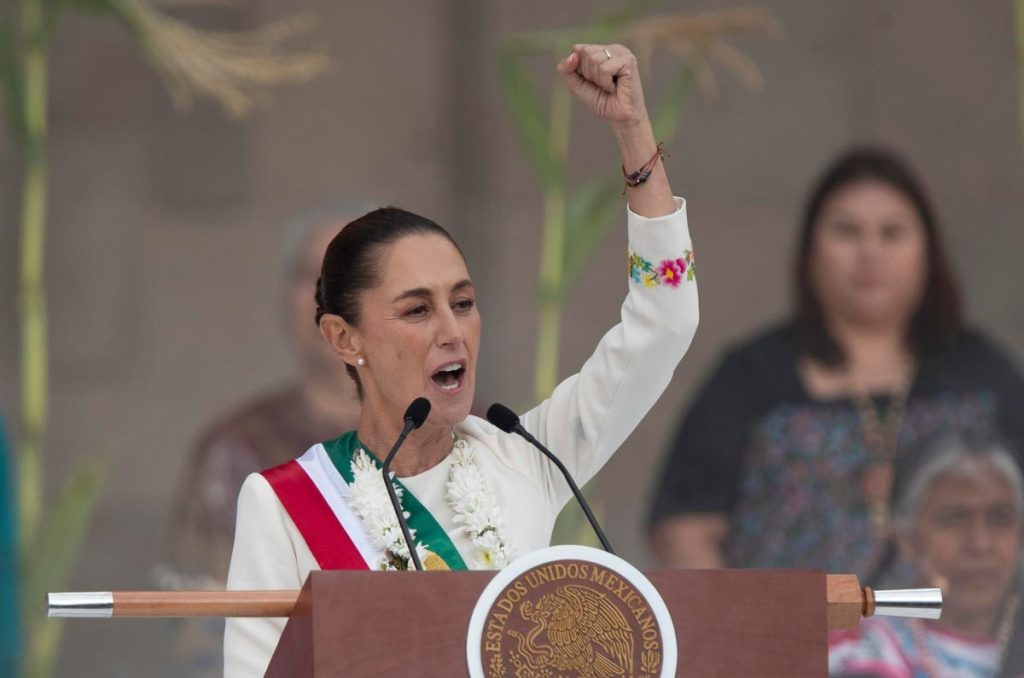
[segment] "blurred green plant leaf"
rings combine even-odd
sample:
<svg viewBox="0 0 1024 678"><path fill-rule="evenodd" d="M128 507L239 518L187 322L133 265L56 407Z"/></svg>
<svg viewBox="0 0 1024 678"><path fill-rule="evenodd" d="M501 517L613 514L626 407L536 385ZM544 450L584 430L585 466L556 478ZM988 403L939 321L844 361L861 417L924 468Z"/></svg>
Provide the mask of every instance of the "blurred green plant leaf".
<svg viewBox="0 0 1024 678"><path fill-rule="evenodd" d="M548 187L557 185L562 181L563 170L551 155L548 123L533 85L526 74L521 54L518 50L505 48L500 54L499 63L504 93L513 113L512 118L519 136L524 145L528 157L543 186Z"/></svg>
<svg viewBox="0 0 1024 678"><path fill-rule="evenodd" d="M506 42L511 48L524 52L552 52L563 58L571 45L580 43L589 44L615 42L621 41L626 26L657 6L663 4L664 0L636 0L597 16L585 25L559 29L553 29L522 33L509 38Z"/></svg>
<svg viewBox="0 0 1024 678"><path fill-rule="evenodd" d="M682 120L683 109L695 83L695 78L692 69L685 65L680 65L670 85L660 96L660 102L651 118L655 138L660 142L668 144L674 139Z"/></svg>
<svg viewBox="0 0 1024 678"><path fill-rule="evenodd" d="M114 11L113 3L108 0L51 0L55 4L59 5L62 9L71 8L88 11Z"/></svg>
<svg viewBox="0 0 1024 678"><path fill-rule="evenodd" d="M551 545L568 544L588 546L599 549L603 548L581 508L578 502L570 501L557 516L551 539ZM584 486L581 490L591 507L593 513L599 524L603 524L606 517L605 504L601 497L595 494L596 483L592 482Z"/></svg>
<svg viewBox="0 0 1024 678"><path fill-rule="evenodd" d="M612 217L621 210L624 200L621 195L620 181L613 179L591 179L583 183L574 193L566 208L566 229L563 271L563 282L560 291L563 298L581 274L586 263L605 240L613 222Z"/></svg>
<svg viewBox="0 0 1024 678"><path fill-rule="evenodd" d="M23 599L22 608L24 627L32 636L41 625L50 624L53 620L44 620L43 605L47 591L60 590L66 587L84 542L103 482L107 475L109 463L105 457L86 461L70 474L33 540L23 563Z"/></svg>
<svg viewBox="0 0 1024 678"><path fill-rule="evenodd" d="M25 643L22 659L22 673L25 678L48 678L53 675L57 657L59 645L62 634L64 619L44 619L34 630Z"/></svg>
<svg viewBox="0 0 1024 678"><path fill-rule="evenodd" d="M15 25L13 6L0 7L0 85L2 85L8 119L12 129L14 141L20 144L24 142L25 127L23 111L21 75L17 58L17 36Z"/></svg>
<svg viewBox="0 0 1024 678"><path fill-rule="evenodd" d="M505 43L512 49L523 54L552 53L557 54L560 58L566 56L571 46L578 43L596 43L607 42L618 33L613 29L603 27L599 28L588 25L579 27L538 31L516 35L508 39Z"/></svg>
<svg viewBox="0 0 1024 678"><path fill-rule="evenodd" d="M604 31L613 32L620 31L628 24L640 18L662 4L666 0L634 0L596 16L590 23L590 27L597 31Z"/></svg>

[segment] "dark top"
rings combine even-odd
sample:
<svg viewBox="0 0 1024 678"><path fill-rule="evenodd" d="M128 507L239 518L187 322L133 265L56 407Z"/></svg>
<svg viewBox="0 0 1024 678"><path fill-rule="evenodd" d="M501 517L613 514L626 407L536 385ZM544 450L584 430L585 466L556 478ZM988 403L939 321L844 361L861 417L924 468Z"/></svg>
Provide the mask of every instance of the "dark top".
<svg viewBox="0 0 1024 678"><path fill-rule="evenodd" d="M795 331L788 325L773 329L728 352L692 404L670 450L650 518L651 524L674 514L725 513L731 517L731 529L724 551L731 567L810 567L865 576L877 559L882 546L872 534L859 480L869 461L858 411L851 399L815 400L806 393L797 371L799 354ZM905 450L942 433L961 428L996 432L1017 449L1024 449L1024 380L1006 354L977 332L963 331L944 354L922 359L909 395L900 438L900 449ZM884 410L889 398L881 395L874 400Z"/></svg>

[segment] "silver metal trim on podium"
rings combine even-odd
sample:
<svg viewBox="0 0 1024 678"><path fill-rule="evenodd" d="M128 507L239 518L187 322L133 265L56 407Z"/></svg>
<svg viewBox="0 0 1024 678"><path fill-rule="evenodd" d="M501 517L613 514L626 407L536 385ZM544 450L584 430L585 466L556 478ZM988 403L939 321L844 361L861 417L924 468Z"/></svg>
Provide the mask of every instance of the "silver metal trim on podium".
<svg viewBox="0 0 1024 678"><path fill-rule="evenodd" d="M942 591L938 588L874 590L875 615L918 618L925 619L940 619L942 608Z"/></svg>
<svg viewBox="0 0 1024 678"><path fill-rule="evenodd" d="M47 593L47 616L65 618L110 618L113 613L114 601L112 592L61 592L61 593Z"/></svg>

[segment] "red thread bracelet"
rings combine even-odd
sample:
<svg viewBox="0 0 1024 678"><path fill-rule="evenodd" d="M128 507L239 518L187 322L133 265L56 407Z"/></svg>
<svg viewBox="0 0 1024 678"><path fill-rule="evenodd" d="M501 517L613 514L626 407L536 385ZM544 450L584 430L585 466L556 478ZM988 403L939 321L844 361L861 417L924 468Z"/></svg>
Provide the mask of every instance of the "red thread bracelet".
<svg viewBox="0 0 1024 678"><path fill-rule="evenodd" d="M627 173L625 166L623 165L622 170L625 182L625 186L623 190L623 196L627 188L634 188L639 186L646 182L652 173L654 168L659 160L662 160L669 155L662 150L663 142L657 144L656 151L652 158L642 167L633 173Z"/></svg>

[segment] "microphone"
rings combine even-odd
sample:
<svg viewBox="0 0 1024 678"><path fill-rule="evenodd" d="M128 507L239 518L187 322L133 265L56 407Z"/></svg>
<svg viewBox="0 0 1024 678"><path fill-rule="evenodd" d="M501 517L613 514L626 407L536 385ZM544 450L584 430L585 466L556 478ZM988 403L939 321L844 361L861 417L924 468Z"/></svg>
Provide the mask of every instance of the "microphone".
<svg viewBox="0 0 1024 678"><path fill-rule="evenodd" d="M382 467L382 474L389 497L402 531L403 537L409 550L411 560L416 570L421 571L423 568L410 533L409 528L398 498L397 493L390 477L390 466L398 451L411 431L420 427L428 417L431 407L430 401L423 397L418 397L408 407L403 418L403 429L384 461Z"/></svg>
<svg viewBox="0 0 1024 678"><path fill-rule="evenodd" d="M564 477L603 547L609 553L615 554L613 549L593 514L585 498L562 461L521 425L518 415L502 404L495 403L488 410L486 414L488 421L506 433L517 433L533 445L552 462L556 465Z"/></svg>

